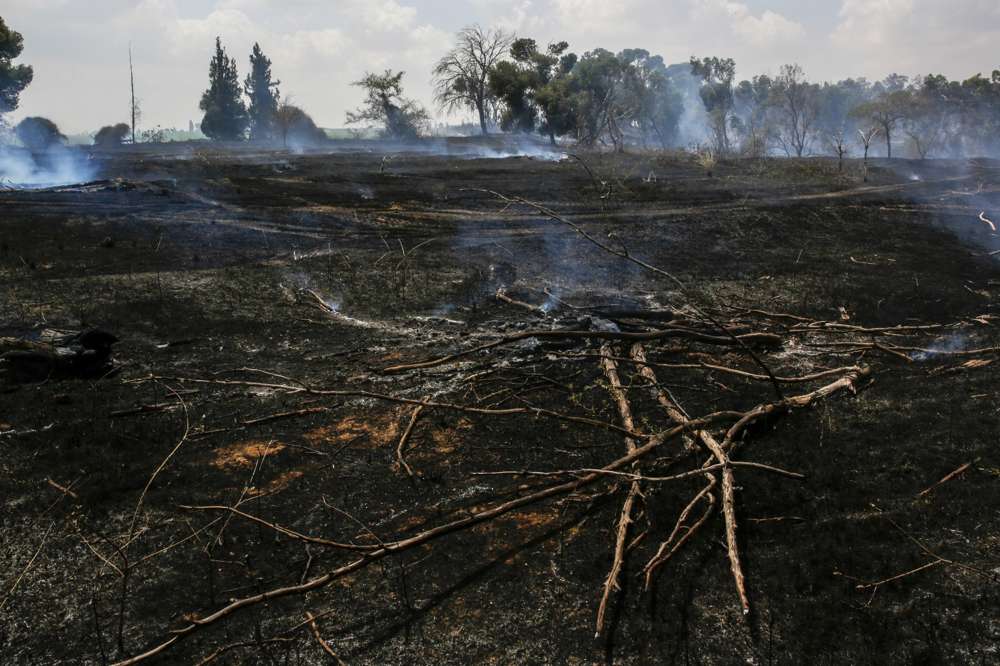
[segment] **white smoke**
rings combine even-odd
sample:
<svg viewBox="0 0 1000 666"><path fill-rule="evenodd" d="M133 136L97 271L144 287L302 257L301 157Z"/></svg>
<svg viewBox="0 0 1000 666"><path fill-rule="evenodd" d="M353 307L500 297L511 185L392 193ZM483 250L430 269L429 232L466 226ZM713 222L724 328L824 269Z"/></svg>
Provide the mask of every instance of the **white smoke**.
<svg viewBox="0 0 1000 666"><path fill-rule="evenodd" d="M33 189L62 186L90 181L94 179L96 169L88 160L75 151L63 146L55 146L42 154L34 155L26 150L6 145L0 145L0 186L15 189Z"/></svg>

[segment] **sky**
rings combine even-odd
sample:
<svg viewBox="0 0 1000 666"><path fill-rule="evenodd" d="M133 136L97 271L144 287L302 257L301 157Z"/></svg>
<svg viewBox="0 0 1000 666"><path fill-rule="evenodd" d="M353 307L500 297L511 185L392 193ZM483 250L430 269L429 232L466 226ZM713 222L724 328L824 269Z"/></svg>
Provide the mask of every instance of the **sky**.
<svg viewBox="0 0 1000 666"><path fill-rule="evenodd" d="M404 70L406 92L434 112L430 74L434 62L449 48L457 31L470 24L502 28L544 43L566 40L578 54L599 47L614 51L637 46L663 56L668 63L685 62L693 55L735 58L740 77L776 72L783 63L799 62L811 79L820 81L862 76L875 80L893 72L908 74L940 73L959 79L1000 68L1000 2L996 0L381 0L2 0L0 16L24 36L25 48L19 61L35 67L35 81L22 96L22 106L11 119L35 114L50 117L67 133L90 132L104 125L128 120L128 48L132 43L137 93L143 108L142 126L184 127L200 120L198 103L206 82L216 34L238 60L241 76L247 72L250 47L257 41L271 60L282 91L325 127L343 127L345 112L360 103L361 91L349 85L369 71Z"/></svg>

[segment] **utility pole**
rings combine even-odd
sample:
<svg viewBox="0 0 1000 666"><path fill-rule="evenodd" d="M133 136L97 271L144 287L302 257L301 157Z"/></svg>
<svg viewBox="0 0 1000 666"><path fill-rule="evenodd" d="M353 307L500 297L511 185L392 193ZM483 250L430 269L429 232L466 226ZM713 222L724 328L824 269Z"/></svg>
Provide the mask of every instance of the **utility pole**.
<svg viewBox="0 0 1000 666"><path fill-rule="evenodd" d="M130 83L131 91L131 132L132 144L136 145L136 106L134 80L134 72L132 58L132 46L130 41L129 46Z"/></svg>

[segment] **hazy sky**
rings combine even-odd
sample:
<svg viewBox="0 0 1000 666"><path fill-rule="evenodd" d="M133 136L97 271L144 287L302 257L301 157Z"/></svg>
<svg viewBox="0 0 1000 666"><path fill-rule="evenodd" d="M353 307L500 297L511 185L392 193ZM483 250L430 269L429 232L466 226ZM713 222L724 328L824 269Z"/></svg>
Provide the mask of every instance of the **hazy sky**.
<svg viewBox="0 0 1000 666"><path fill-rule="evenodd" d="M449 47L454 32L468 24L503 27L544 43L565 39L578 54L598 46L617 51L626 47L641 47L662 55L668 63L686 61L692 54L735 57L741 76L776 71L783 62L799 62L813 80L862 76L877 79L895 70L905 74L942 73L956 78L1000 68L1000 0L468 0L464 2L448 0L1 0L0 16L26 39L22 61L35 67L35 81L27 90L15 119L27 114L50 116L67 132L79 132L126 120L128 105L128 43L133 42L137 89L144 111L143 125L184 126L201 118L196 104L207 83L207 70L215 36L220 34L245 75L250 47L257 40L272 60L283 91L325 127L343 127L344 111L357 105L360 91L348 85L367 70L404 69L409 93L430 106L430 70L435 60Z"/></svg>

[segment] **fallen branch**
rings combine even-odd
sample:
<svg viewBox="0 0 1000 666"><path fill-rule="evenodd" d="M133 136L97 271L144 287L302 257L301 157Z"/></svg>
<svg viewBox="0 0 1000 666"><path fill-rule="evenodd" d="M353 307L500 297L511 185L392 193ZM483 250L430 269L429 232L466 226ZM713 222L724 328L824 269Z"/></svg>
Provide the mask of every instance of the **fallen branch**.
<svg viewBox="0 0 1000 666"><path fill-rule="evenodd" d="M732 412L719 412L691 420L686 423L649 437L628 433L646 442L631 453L604 466L599 473L588 474L580 478L550 486L427 530L407 538L388 542L362 554L353 561L299 584L276 588L235 600L207 616L190 620L188 624L171 632L172 636L142 653L119 662L115 666L132 666L164 653L179 641L251 607L284 597L304 594L325 587L331 583L390 555L416 548L445 536L494 519L522 508L560 496L571 494L588 486L609 478L606 472L620 470L657 450L664 444L684 434L701 430L722 418L731 418ZM803 407L844 388L853 388L858 379L870 375L870 369L863 368L856 373L851 373L831 384L806 394L790 398L780 403L789 407ZM737 427L753 421L767 411L759 408L741 418L728 433L739 432ZM227 511L231 507L215 507Z"/></svg>
<svg viewBox="0 0 1000 666"><path fill-rule="evenodd" d="M744 616L750 612L750 606L746 591L744 575L742 569L736 536L737 526L735 515L734 477L728 456L714 439L709 437L701 439L723 467L722 474L722 505L726 531L727 551L735 584L740 600Z"/></svg>
<svg viewBox="0 0 1000 666"><path fill-rule="evenodd" d="M423 405L418 405L413 411L407 426L400 438L396 450L396 456L399 467L406 471L408 476L413 477L414 475L412 470L405 460L404 455L404 451L406 444L410 437L417 421L424 408Z"/></svg>
<svg viewBox="0 0 1000 666"><path fill-rule="evenodd" d="M612 563L611 568L605 580L596 618L595 638L600 636L604 628L607 607L612 591L621 590L618 581L624 561L625 549L629 526L633 521L631 514L637 498L641 492L639 481L632 479L619 517ZM616 404L623 424L628 430L635 430L631 407L623 390L616 362L610 359L611 349L610 344L605 344L601 350L604 357L601 364L609 384L609 389ZM630 438L625 438L627 453L634 453L636 449L636 442Z"/></svg>
<svg viewBox="0 0 1000 666"><path fill-rule="evenodd" d="M747 344L752 343L778 347L784 342L777 334L765 333L751 333L733 336L736 342L727 337L708 334L691 329L678 327L646 332L628 332L565 330L529 331L507 336L492 342L449 355L418 363L398 365L383 368L382 372L388 374L435 367L449 363L473 354L532 338L543 339L588 339L612 341L651 341L674 338L684 338L699 342L720 345Z"/></svg>

